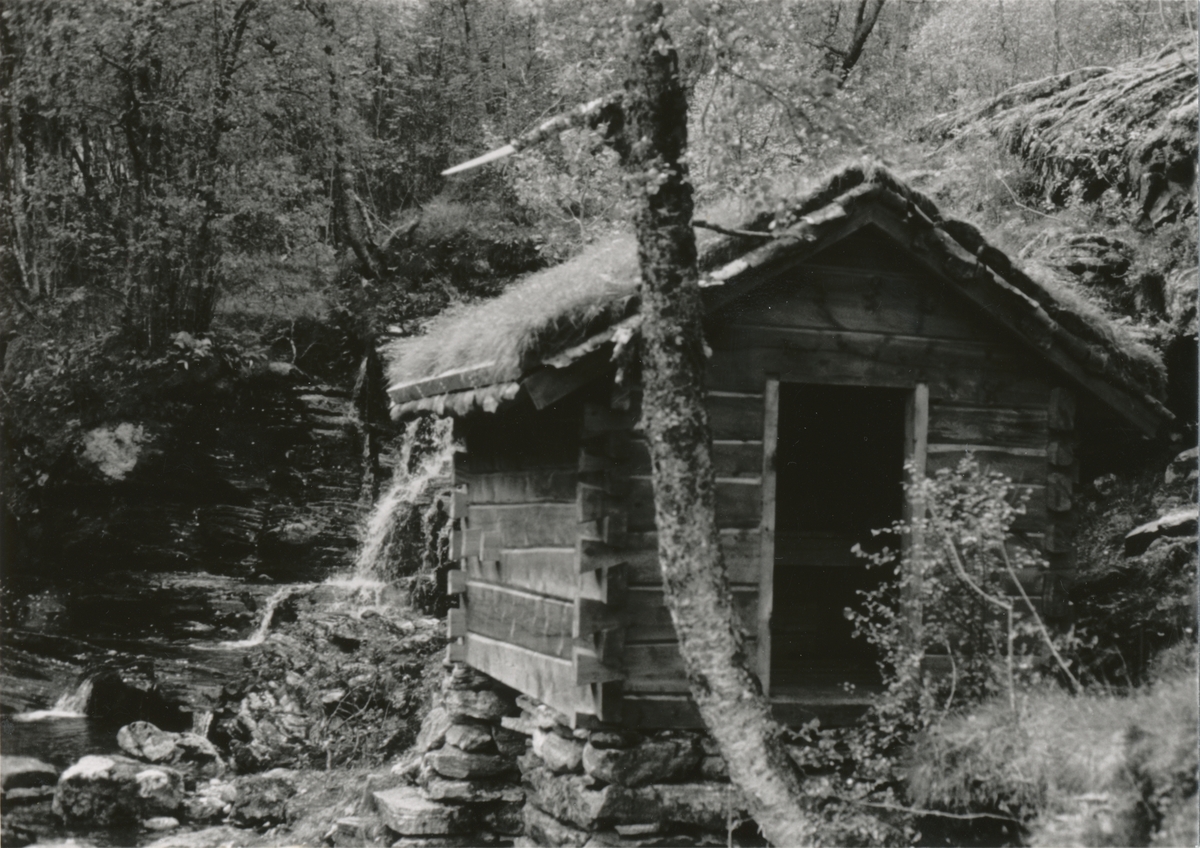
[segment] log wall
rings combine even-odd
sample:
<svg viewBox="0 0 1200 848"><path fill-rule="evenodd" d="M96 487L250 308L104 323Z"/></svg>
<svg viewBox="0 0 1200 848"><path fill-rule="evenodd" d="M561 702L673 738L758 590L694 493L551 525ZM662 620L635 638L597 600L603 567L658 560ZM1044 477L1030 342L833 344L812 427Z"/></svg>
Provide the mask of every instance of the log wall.
<svg viewBox="0 0 1200 848"><path fill-rule="evenodd" d="M479 416L464 423L467 453L456 466L456 546L463 568L451 585L463 589L463 615L457 616L453 656L585 723L600 719L644 726L696 726L700 719L691 703L671 621L662 601L648 444L637 428L640 393L602 382L546 412ZM764 553L773 560L773 496L764 497L764 441L770 438L768 381L928 389L928 424L923 443L928 473L956 464L968 451L1025 487L1030 503L1017 528L1027 544L1050 551L1054 573L1022 574L1022 584L1039 602L1070 566L1067 550L1073 465L1073 403L1040 360L1003 335L959 295L923 277L888 269L814 266L798 269L724 308L707 329L711 355L707 399L717 480L717 516L727 568L752 655L763 633L771 585L762 585ZM795 723L819 714L826 723L851 719L866 699L828 698L777 703L780 719Z"/></svg>

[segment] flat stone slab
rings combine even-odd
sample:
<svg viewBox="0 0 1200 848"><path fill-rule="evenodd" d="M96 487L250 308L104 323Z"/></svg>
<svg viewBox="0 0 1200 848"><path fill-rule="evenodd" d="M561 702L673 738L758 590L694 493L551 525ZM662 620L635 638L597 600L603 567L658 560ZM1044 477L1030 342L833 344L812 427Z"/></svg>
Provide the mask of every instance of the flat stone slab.
<svg viewBox="0 0 1200 848"><path fill-rule="evenodd" d="M417 788L404 786L375 792L372 797L375 809L388 829L402 836L448 836L462 834L471 828L470 816L463 808L431 801Z"/></svg>
<svg viewBox="0 0 1200 848"><path fill-rule="evenodd" d="M4 791L45 786L52 786L57 783L59 772L54 766L32 757L23 756L3 755L0 759L0 788Z"/></svg>
<svg viewBox="0 0 1200 848"><path fill-rule="evenodd" d="M582 765L589 775L604 782L631 787L682 780L695 773L702 756L702 749L693 739L669 739L665 740L647 740L633 748L598 748L590 744L582 751Z"/></svg>
<svg viewBox="0 0 1200 848"><path fill-rule="evenodd" d="M611 784L600 789L590 788L588 778L581 776L557 776L542 768L529 770L524 776L528 789L527 800L560 821L588 831L610 826L661 823L686 825L724 834L731 806L735 811L745 808L741 796L730 784L700 782L672 784L658 784L632 788Z"/></svg>
<svg viewBox="0 0 1200 848"><path fill-rule="evenodd" d="M466 779L496 777L512 770L514 764L507 758L492 754L469 753L448 745L426 755L426 761L435 772L444 777L454 779Z"/></svg>
<svg viewBox="0 0 1200 848"><path fill-rule="evenodd" d="M1126 556L1136 556L1146 551L1155 539L1162 537L1192 536L1196 534L1200 515L1200 507L1194 506L1175 510L1155 520L1142 525L1134 529L1127 534L1124 541L1124 552Z"/></svg>

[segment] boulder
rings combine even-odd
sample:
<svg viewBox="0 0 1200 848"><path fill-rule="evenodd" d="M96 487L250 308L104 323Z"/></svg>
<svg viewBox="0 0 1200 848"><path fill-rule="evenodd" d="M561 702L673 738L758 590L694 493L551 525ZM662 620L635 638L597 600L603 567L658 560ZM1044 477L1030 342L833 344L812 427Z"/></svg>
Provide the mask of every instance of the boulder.
<svg viewBox="0 0 1200 848"><path fill-rule="evenodd" d="M515 758L524 754L529 738L528 734L501 726L493 726L491 732L496 747L502 755Z"/></svg>
<svg viewBox="0 0 1200 848"><path fill-rule="evenodd" d="M259 828L268 827L283 823L287 820L287 802L297 791L289 773L279 768L260 775L253 775L241 778L235 784L237 794L231 809L232 820L238 825Z"/></svg>
<svg viewBox="0 0 1200 848"><path fill-rule="evenodd" d="M1126 535L1124 542L1124 552L1126 556L1136 556L1146 551L1154 540L1160 537L1196 536L1200 510L1195 505L1175 510L1155 520L1135 528Z"/></svg>
<svg viewBox="0 0 1200 848"><path fill-rule="evenodd" d="M523 775L527 790L527 801L557 819L586 830L593 830L602 824L611 822L630 823L658 821L658 813L653 796L645 793L638 795L636 791L613 785L593 789L591 779L582 775L555 775L546 768L532 768Z"/></svg>
<svg viewBox="0 0 1200 848"><path fill-rule="evenodd" d="M143 848L223 848L227 846L248 845L255 837L254 833L228 826L218 826L195 831L183 831L170 834L151 843Z"/></svg>
<svg viewBox="0 0 1200 848"><path fill-rule="evenodd" d="M450 671L443 679L443 690L455 689L479 691L492 688L493 680L485 674L464 663L455 663Z"/></svg>
<svg viewBox="0 0 1200 848"><path fill-rule="evenodd" d="M584 776L555 776L545 769L532 769L524 775L528 802L559 820L586 830L615 825L653 824L675 824L724 833L731 805L736 811L743 808L741 797L731 784L695 783L661 784L630 788L612 784L599 789L589 788L589 779Z"/></svg>
<svg viewBox="0 0 1200 848"><path fill-rule="evenodd" d="M441 747L445 740L446 733L452 725L450 714L443 706L433 706L426 715L422 722L415 744L416 749L423 753Z"/></svg>
<svg viewBox="0 0 1200 848"><path fill-rule="evenodd" d="M527 804L523 810L523 817L526 834L533 839L536 844L547 846L567 846L575 848L585 845L591 836L589 832L564 823L534 806Z"/></svg>
<svg viewBox="0 0 1200 848"><path fill-rule="evenodd" d="M502 801L510 803L521 803L524 799L524 790L502 780L448 780L435 776L424 785L425 796L431 800L454 803L482 803L496 801Z"/></svg>
<svg viewBox="0 0 1200 848"><path fill-rule="evenodd" d="M205 738L194 733L176 733L162 730L147 721L136 721L118 730L117 741L122 750L132 757L149 762L169 765L182 773L188 782L193 783L200 779L220 778L225 773L225 765L216 747Z"/></svg>
<svg viewBox="0 0 1200 848"><path fill-rule="evenodd" d="M445 694L444 705L453 723L458 723L472 719L493 722L499 721L503 717L513 713L515 708L511 700L492 690L484 690L476 691L464 689L449 689Z"/></svg>
<svg viewBox="0 0 1200 848"><path fill-rule="evenodd" d="M153 763L164 762L174 753L178 734L161 730L149 722L137 721L121 728L116 736L119 747L132 757Z"/></svg>
<svg viewBox="0 0 1200 848"><path fill-rule="evenodd" d="M38 787L17 788L0 792L0 799L3 809L7 810L15 807L32 805L52 801L56 790L53 786L42 786Z"/></svg>
<svg viewBox="0 0 1200 848"><path fill-rule="evenodd" d="M643 741L644 737L636 731L630 730L606 730L602 731L595 731L590 734L589 741L592 746L599 749L621 749L635 747Z"/></svg>
<svg viewBox="0 0 1200 848"><path fill-rule="evenodd" d="M92 755L83 757L63 773L56 788L53 805L54 812L69 824L78 823L106 826L174 813L183 804L184 784L182 774L166 766L148 767L143 763L124 758Z"/></svg>
<svg viewBox="0 0 1200 848"><path fill-rule="evenodd" d="M1200 461L1200 448L1193 447L1178 454L1169 464L1164 473L1164 482L1169 485L1178 482L1187 482L1195 480L1198 474L1198 461Z"/></svg>
<svg viewBox="0 0 1200 848"><path fill-rule="evenodd" d="M522 813L523 802L494 802L476 810L476 816L481 827L490 831L508 836L520 835L524 829Z"/></svg>
<svg viewBox="0 0 1200 848"><path fill-rule="evenodd" d="M467 808L458 806L441 804L425 798L421 791L413 787L398 787L373 793L374 808L388 829L402 836L441 836L467 833L473 825Z"/></svg>
<svg viewBox="0 0 1200 848"><path fill-rule="evenodd" d="M587 773L598 780L627 787L634 787L654 783L665 783L684 779L695 771L702 757L702 749L692 738L648 740L633 748L598 748L590 744L583 749L582 764Z"/></svg>
<svg viewBox="0 0 1200 848"><path fill-rule="evenodd" d="M141 824L146 830L159 832L173 830L180 826L179 820L173 817L167 816L158 816L146 820Z"/></svg>
<svg viewBox="0 0 1200 848"><path fill-rule="evenodd" d="M59 773L57 768L33 757L4 755L0 759L0 789L7 793L11 790L32 788L46 786L53 786L58 780Z"/></svg>
<svg viewBox="0 0 1200 848"><path fill-rule="evenodd" d="M453 724L445 733L445 743L462 750L473 753L490 752L495 750L493 735L488 728L473 724Z"/></svg>
<svg viewBox="0 0 1200 848"><path fill-rule="evenodd" d="M377 843L382 835L382 825L375 817L357 816L349 816L337 820L325 837L325 841L336 846L359 846Z"/></svg>
<svg viewBox="0 0 1200 848"><path fill-rule="evenodd" d="M231 783L209 783L198 788L195 794L188 797L185 802L185 814L189 821L199 823L209 823L221 821L232 812L233 804L237 797L237 787Z"/></svg>
<svg viewBox="0 0 1200 848"><path fill-rule="evenodd" d="M577 772L581 769L584 745L577 740L564 738L555 732L536 730L533 736L532 751L543 760L552 773L559 774Z"/></svg>
<svg viewBox="0 0 1200 848"><path fill-rule="evenodd" d="M454 779L465 779L495 777L511 771L513 767L511 760L498 755L469 753L447 745L442 748L426 755L425 761L441 776Z"/></svg>

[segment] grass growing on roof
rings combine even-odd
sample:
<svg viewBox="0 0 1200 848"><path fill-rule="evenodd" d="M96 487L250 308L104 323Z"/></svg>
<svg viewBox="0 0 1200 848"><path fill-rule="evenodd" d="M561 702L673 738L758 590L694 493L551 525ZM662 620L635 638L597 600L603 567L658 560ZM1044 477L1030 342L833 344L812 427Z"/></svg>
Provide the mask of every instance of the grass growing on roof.
<svg viewBox="0 0 1200 848"><path fill-rule="evenodd" d="M622 317L627 298L636 293L639 280L636 247L632 235L623 235L586 249L575 258L525 278L492 300L454 307L432 321L424 335L390 342L385 353L390 361L389 378L392 384L433 377L446 371L495 362L498 379L517 377L541 353L565 346Z"/></svg>

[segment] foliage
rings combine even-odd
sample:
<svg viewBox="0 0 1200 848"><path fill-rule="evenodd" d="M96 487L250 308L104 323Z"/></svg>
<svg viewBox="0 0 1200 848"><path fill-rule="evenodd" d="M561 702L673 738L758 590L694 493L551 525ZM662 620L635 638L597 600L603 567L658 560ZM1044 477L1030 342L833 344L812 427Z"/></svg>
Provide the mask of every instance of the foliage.
<svg viewBox="0 0 1200 848"><path fill-rule="evenodd" d="M1029 824L1035 831L1049 827L1057 816L1070 811L1075 797L1104 793L1110 796L1119 828L1113 835L1090 834L1091 841L1070 844L1147 845L1150 835L1186 805L1196 806L1197 702L1194 647L1184 646L1177 663L1155 683L1122 698L1098 691L1074 698L1054 688L1038 687L1024 694L1017 716L1001 701L993 700L966 714L948 719L921 736L911 754L908 767L909 793L914 804L952 811L987 810L1003 812Z"/></svg>
<svg viewBox="0 0 1200 848"><path fill-rule="evenodd" d="M891 568L894 578L881 588L865 593L862 610L846 610L859 637L864 638L880 652L881 666L892 703L910 705L912 729L920 729L936 717L964 704L976 703L1005 689L1014 698L1014 672L1033 682L1044 672L1042 653L1058 649L1029 601L1018 607L1009 597L1010 592L1023 593L1019 577L1042 566L1040 555L1013 536L1013 523L1025 510L1026 497L1001 473L987 470L969 453L952 469L939 469L933 477L911 480L906 486L906 495L924 514L896 523L890 530L908 543L902 555L891 549L865 555L874 567ZM934 675L929 670L935 656L949 673Z"/></svg>
<svg viewBox="0 0 1200 848"><path fill-rule="evenodd" d="M283 765L330 768L358 764L378 765L412 745L433 686L440 675L440 664L429 660L446 645L439 622L432 619L403 620L394 616L395 610L386 606L364 607L354 598L330 605L308 595L288 601L276 615L283 623L248 660L246 672L224 689L222 702L214 714L213 740L227 751L241 773Z"/></svg>
<svg viewBox="0 0 1200 848"><path fill-rule="evenodd" d="M1149 470L1137 475L1104 475L1091 488L1093 495L1084 502L1076 544L1079 569L1069 589L1084 675L1097 683L1112 687L1130 687L1146 683L1155 655L1180 643L1196 642L1197 579L1197 551L1194 537L1163 538L1154 541L1146 551L1130 558L1124 555L1124 537L1131 529L1168 511L1196 503L1195 483L1186 476L1193 463L1171 475L1163 475L1160 463L1149 462Z"/></svg>

